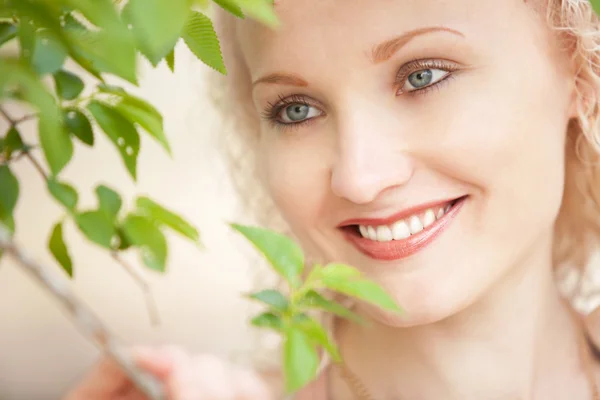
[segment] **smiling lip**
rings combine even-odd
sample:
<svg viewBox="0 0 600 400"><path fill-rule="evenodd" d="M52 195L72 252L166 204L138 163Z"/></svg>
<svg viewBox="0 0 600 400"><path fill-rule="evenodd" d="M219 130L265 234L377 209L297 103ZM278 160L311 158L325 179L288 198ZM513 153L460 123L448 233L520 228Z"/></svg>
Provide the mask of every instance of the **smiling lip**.
<svg viewBox="0 0 600 400"><path fill-rule="evenodd" d="M380 219L353 219L344 222L338 226L344 234L345 238L364 254L374 259L387 261L396 260L408 257L419 251L431 243L445 230L458 214L465 202L467 195L455 200L435 203L421 206L405 210L391 217ZM413 215L432 207L446 204L451 203L451 208L445 213L443 217L437 220L432 224L421 231L405 239L382 242L376 241L363 237L358 231L358 225L368 225L372 226L389 225L410 215Z"/></svg>

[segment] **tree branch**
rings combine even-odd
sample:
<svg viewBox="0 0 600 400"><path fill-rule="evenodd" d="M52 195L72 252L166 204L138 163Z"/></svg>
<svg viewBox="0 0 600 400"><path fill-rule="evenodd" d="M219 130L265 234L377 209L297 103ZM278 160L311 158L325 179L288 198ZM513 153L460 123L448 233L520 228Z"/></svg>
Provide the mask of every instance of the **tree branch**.
<svg viewBox="0 0 600 400"><path fill-rule="evenodd" d="M160 324L160 320L158 310L156 304L152 295L151 290L148 284L145 280L131 265L121 258L117 252L112 252L111 254L112 258L124 268L136 282L141 288L144 294L145 299L151 323L154 327Z"/></svg>
<svg viewBox="0 0 600 400"><path fill-rule="evenodd" d="M15 126L16 125L16 121L1 107L0 108L0 114L9 122L11 126Z"/></svg>
<svg viewBox="0 0 600 400"><path fill-rule="evenodd" d="M23 150L23 153L26 158L31 162L39 173L43 178L45 182L48 180L48 176L41 165L33 156L29 150Z"/></svg>
<svg viewBox="0 0 600 400"><path fill-rule="evenodd" d="M51 269L36 262L26 255L12 240L9 231L0 223L0 249L4 250L4 255L9 255L26 271L51 293L71 315L75 324L107 354L116 361L137 387L151 400L166 400L162 385L151 375L137 367L132 357L107 329L88 307L77 297L63 278L51 272Z"/></svg>

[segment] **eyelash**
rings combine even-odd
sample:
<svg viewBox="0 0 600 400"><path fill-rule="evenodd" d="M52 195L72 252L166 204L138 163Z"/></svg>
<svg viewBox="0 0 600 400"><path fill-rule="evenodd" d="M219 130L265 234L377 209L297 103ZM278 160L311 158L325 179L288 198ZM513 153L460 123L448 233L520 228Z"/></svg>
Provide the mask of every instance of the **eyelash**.
<svg viewBox="0 0 600 400"><path fill-rule="evenodd" d="M397 96L415 96L426 95L432 90L439 90L442 84L447 83L450 79L454 78L453 73L459 68L453 63L439 59L419 59L408 63L402 66L396 75L393 84L396 89ZM317 106L308 102L304 96L295 94L284 98L283 94L278 96L278 101L273 103L269 102L261 114L263 119L267 121L275 128L282 130L295 129L313 123L317 117L310 118L299 122L285 123L278 120L279 114L287 107L291 105L302 105L312 107ZM400 92L411 74L426 69L442 70L448 72L446 75L434 83L419 89L404 92Z"/></svg>

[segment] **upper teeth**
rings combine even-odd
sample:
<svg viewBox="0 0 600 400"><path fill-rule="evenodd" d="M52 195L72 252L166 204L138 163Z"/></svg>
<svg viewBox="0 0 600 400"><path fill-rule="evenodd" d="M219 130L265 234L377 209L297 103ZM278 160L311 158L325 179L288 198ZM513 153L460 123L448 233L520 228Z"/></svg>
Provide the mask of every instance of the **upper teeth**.
<svg viewBox="0 0 600 400"><path fill-rule="evenodd" d="M399 240L407 238L413 234L420 232L425 228L431 225L438 219L442 218L450 208L449 204L445 207L427 209L423 214L410 216L403 220L399 220L391 225L369 226L363 225L359 225L360 232L363 237L372 240L383 242L394 240Z"/></svg>

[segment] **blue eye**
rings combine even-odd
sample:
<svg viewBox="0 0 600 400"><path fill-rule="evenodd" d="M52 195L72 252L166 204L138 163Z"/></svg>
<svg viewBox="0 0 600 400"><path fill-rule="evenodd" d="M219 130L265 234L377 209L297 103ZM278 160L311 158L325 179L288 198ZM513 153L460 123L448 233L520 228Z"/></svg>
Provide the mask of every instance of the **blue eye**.
<svg viewBox="0 0 600 400"><path fill-rule="evenodd" d="M421 89L436 83L448 75L450 71L439 69L424 69L413 72L409 75L406 80L405 84L401 90L403 92L409 92Z"/></svg>
<svg viewBox="0 0 600 400"><path fill-rule="evenodd" d="M281 123L286 124L293 124L303 122L312 118L322 115L321 111L315 107L311 106L307 104L299 103L292 103L281 110L279 117Z"/></svg>

